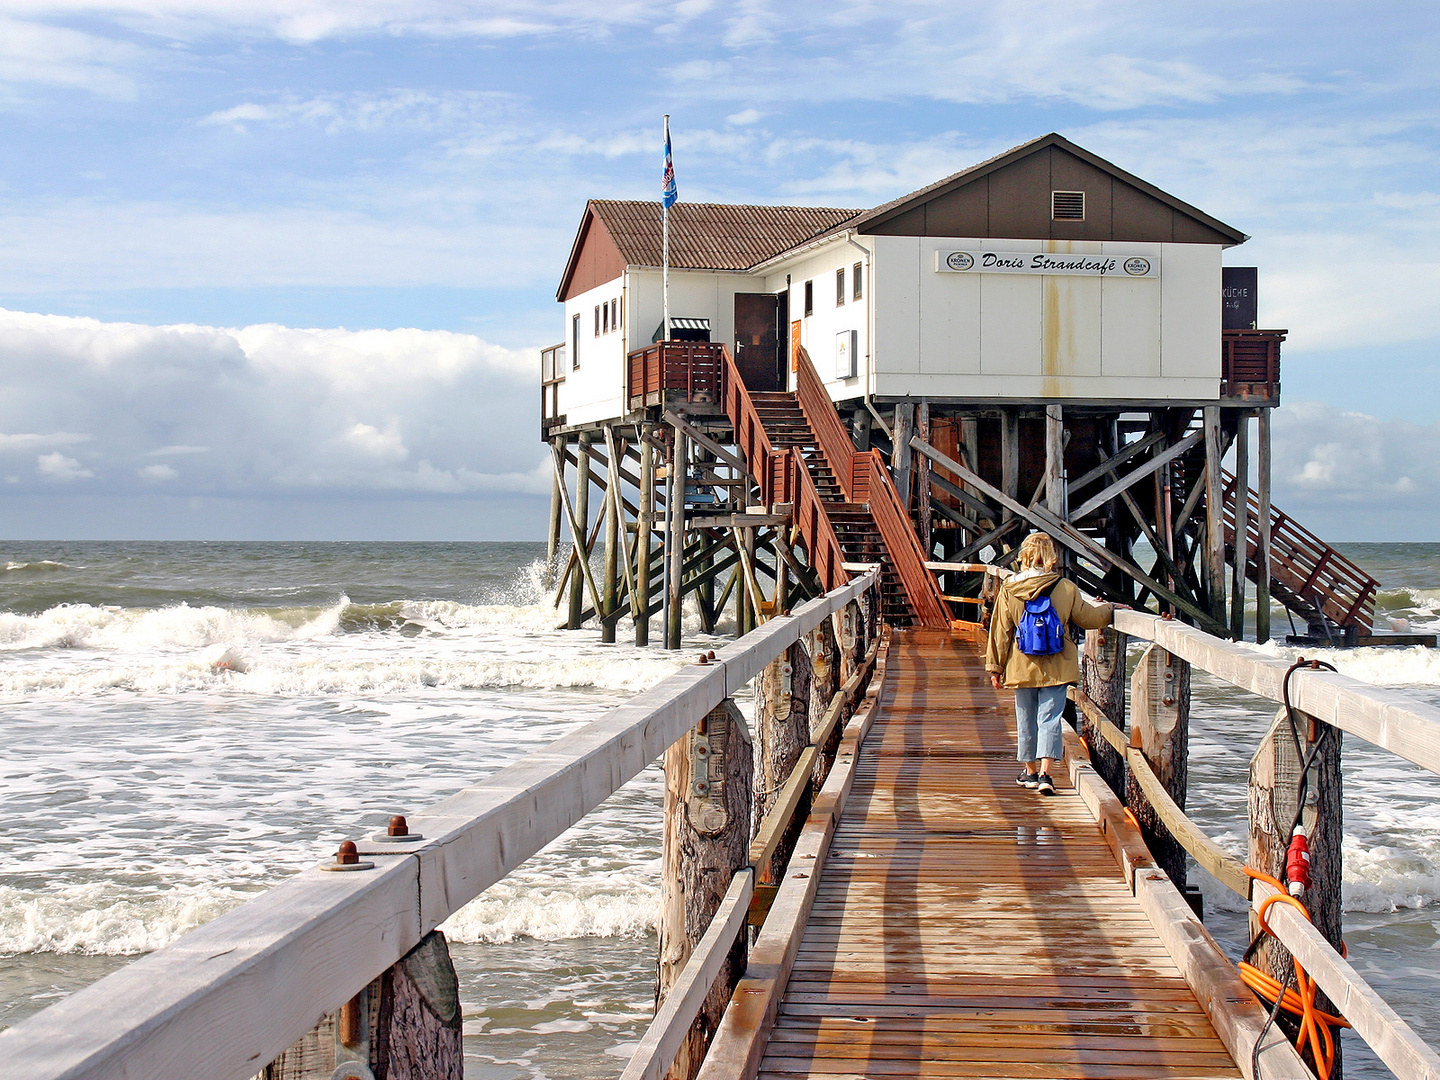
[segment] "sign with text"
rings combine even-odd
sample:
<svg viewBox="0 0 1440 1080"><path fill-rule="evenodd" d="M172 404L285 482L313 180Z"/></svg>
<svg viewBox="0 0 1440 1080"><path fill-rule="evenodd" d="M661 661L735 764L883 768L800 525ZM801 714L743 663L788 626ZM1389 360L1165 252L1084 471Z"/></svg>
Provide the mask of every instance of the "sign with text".
<svg viewBox="0 0 1440 1080"><path fill-rule="evenodd" d="M1258 316L1257 267L1222 267L1222 329L1256 329Z"/></svg>
<svg viewBox="0 0 1440 1080"><path fill-rule="evenodd" d="M1114 254L940 250L936 252L936 272L1035 274L1132 278L1159 277L1159 261L1149 256Z"/></svg>

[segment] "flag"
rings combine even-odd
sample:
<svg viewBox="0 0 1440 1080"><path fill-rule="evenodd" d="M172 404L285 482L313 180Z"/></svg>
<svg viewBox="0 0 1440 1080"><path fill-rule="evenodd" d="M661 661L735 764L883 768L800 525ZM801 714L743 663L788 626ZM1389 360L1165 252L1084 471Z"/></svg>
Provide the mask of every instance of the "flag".
<svg viewBox="0 0 1440 1080"><path fill-rule="evenodd" d="M663 182L661 197L662 206L667 209L675 204L678 200L678 194L676 184L672 157L670 136L667 116L665 126L665 152Z"/></svg>

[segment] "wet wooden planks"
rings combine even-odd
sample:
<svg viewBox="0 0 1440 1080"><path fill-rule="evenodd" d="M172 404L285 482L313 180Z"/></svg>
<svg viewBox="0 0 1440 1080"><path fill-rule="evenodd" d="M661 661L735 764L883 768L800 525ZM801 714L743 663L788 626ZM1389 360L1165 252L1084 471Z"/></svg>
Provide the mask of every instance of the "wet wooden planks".
<svg viewBox="0 0 1440 1080"><path fill-rule="evenodd" d="M846 813L838 829L759 1076L1046 1078L1239 1077L1239 1071L1129 890L1088 811L1056 770L1057 795L1050 799L1015 785L1012 695L990 689L975 636L914 629L899 635L879 717L864 745Z"/></svg>

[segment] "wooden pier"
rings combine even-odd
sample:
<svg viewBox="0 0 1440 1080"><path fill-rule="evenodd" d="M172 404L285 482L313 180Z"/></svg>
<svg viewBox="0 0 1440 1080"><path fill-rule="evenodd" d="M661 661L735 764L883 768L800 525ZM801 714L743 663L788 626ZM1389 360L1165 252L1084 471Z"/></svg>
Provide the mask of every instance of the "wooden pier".
<svg viewBox="0 0 1440 1080"><path fill-rule="evenodd" d="M1115 1077L1234 1076L1241 1074L1132 891L1088 808L1065 780L1053 799L1016 786L1012 694L992 690L982 665L983 638L919 630L897 635L877 718L861 751L846 811L837 830L759 1071L760 1077L911 1076Z"/></svg>

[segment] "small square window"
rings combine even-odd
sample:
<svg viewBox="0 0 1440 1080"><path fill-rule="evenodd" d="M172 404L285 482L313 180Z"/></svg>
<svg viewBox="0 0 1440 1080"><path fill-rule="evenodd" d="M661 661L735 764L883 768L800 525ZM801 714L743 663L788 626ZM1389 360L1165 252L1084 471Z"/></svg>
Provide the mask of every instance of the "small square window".
<svg viewBox="0 0 1440 1080"><path fill-rule="evenodd" d="M804 284L804 315L809 316L813 314L814 308L814 292L812 280L807 280Z"/></svg>
<svg viewBox="0 0 1440 1080"><path fill-rule="evenodd" d="M852 268L852 283L853 299L857 301L862 300L862 263L857 262Z"/></svg>
<svg viewBox="0 0 1440 1080"><path fill-rule="evenodd" d="M1081 221L1085 220L1085 191L1052 191L1052 220L1064 220Z"/></svg>
<svg viewBox="0 0 1440 1080"><path fill-rule="evenodd" d="M836 283L836 306L842 306L846 302L845 283L845 269L842 267L837 270Z"/></svg>

